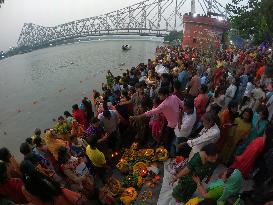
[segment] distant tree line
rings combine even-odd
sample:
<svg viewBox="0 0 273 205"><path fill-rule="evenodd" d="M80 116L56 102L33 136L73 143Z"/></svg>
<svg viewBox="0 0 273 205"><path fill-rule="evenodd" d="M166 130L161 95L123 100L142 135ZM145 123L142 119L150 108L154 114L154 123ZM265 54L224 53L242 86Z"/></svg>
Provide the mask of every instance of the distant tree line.
<svg viewBox="0 0 273 205"><path fill-rule="evenodd" d="M167 42L176 42L181 41L183 35L183 31L171 31L168 35L164 37L164 41Z"/></svg>
<svg viewBox="0 0 273 205"><path fill-rule="evenodd" d="M249 0L246 4L242 2L245 0L232 0L232 3L228 4L227 7L231 14L230 22L232 28L238 31L240 36L247 39L253 39L257 43L265 41L272 41L273 33L273 0Z"/></svg>

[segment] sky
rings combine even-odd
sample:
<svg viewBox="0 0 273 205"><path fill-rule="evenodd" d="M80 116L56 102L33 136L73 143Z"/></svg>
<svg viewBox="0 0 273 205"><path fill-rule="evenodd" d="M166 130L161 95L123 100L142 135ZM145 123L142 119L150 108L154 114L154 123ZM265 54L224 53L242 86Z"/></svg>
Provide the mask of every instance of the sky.
<svg viewBox="0 0 273 205"><path fill-rule="evenodd" d="M22 27L24 23L33 23L45 26L53 26L76 20L90 17L99 15L119 9L139 2L143 0L6 0L0 9L0 50L7 50L11 46L15 46L21 31ZM187 3L183 7L184 12L190 12L190 0L187 0ZM223 5L230 2L232 0L217 0ZM198 8L198 0L196 0L197 7L196 11L198 12L201 11L200 6Z"/></svg>

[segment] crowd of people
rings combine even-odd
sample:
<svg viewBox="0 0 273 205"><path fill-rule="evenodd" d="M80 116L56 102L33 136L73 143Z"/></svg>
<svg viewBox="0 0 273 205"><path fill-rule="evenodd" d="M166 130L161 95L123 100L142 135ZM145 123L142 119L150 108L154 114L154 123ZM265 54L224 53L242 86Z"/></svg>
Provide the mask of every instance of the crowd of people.
<svg viewBox="0 0 273 205"><path fill-rule="evenodd" d="M240 201L249 199L257 204L264 204L273 200L272 184L273 162L273 132L272 117L273 113L272 50L267 48L231 49L215 51L214 55L195 49L183 49L178 46L165 46L156 48L156 58L132 68L117 76L108 71L101 92L94 90L91 98L84 98L81 103L72 106L72 112L66 111L55 121L53 127L45 130L35 129L33 136L28 138L19 146L24 160L19 164L6 147L0 148L0 198L3 204L65 205L92 204L91 200L98 198L102 204L115 204L104 185L116 164L112 159L114 153L136 142L142 147L157 147L164 146L169 152L171 158L182 156L185 164L173 173L173 178L170 182L173 187L172 197L178 202L190 205L224 205L240 204ZM219 175L219 179L206 185L218 164L223 164L228 168ZM251 191L246 194L241 193L244 179L252 179L255 183ZM196 197L192 196L196 190L200 194Z"/></svg>

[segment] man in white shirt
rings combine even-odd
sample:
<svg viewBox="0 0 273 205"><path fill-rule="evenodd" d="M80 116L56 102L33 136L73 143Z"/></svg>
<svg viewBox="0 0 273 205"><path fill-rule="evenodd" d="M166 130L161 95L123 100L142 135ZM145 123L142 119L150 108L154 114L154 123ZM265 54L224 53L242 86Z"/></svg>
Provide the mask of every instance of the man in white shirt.
<svg viewBox="0 0 273 205"><path fill-rule="evenodd" d="M159 60L158 64L155 68L155 72L160 75L162 75L164 73L169 73L168 69L162 65L162 60Z"/></svg>
<svg viewBox="0 0 273 205"><path fill-rule="evenodd" d="M109 149L110 147L113 151L116 147L116 146L118 138L118 129L119 119L117 111L113 110L107 110L107 109L103 111L105 112L99 114L98 117L104 129L104 130L108 136Z"/></svg>
<svg viewBox="0 0 273 205"><path fill-rule="evenodd" d="M230 86L226 89L225 98L225 107L227 107L229 103L230 102L231 102L235 95L237 88L235 85L235 79L232 77L230 77L229 82L230 82Z"/></svg>
<svg viewBox="0 0 273 205"><path fill-rule="evenodd" d="M175 144L179 144L186 141L191 133L194 125L196 121L196 109L194 108L194 104L192 100L186 100L184 101L183 110L183 115L178 124L175 128L174 131L176 136L176 140ZM180 151L176 150L176 154L177 153Z"/></svg>
<svg viewBox="0 0 273 205"><path fill-rule="evenodd" d="M198 137L194 139L188 140L187 143L192 149L190 154L190 158L196 153L200 151L205 145L212 143L216 143L220 137L220 130L216 124L214 120L214 118L213 113L209 112L207 112L202 116L202 120L204 128L201 130Z"/></svg>

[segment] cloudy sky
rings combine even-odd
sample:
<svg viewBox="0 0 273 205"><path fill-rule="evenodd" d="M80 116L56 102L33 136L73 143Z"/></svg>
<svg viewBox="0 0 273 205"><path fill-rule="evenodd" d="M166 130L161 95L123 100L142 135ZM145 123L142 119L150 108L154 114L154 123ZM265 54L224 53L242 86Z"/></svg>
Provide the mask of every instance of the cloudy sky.
<svg viewBox="0 0 273 205"><path fill-rule="evenodd" d="M0 50L5 50L11 46L15 46L20 33L22 27L24 23L33 23L45 26L53 26L67 22L75 20L94 16L119 9L141 1L143 0L6 0L0 9ZM190 0L186 0L188 1L184 6L182 12L190 12ZM217 0L223 5L224 5L232 0ZM201 11L200 7L197 4L197 12Z"/></svg>

